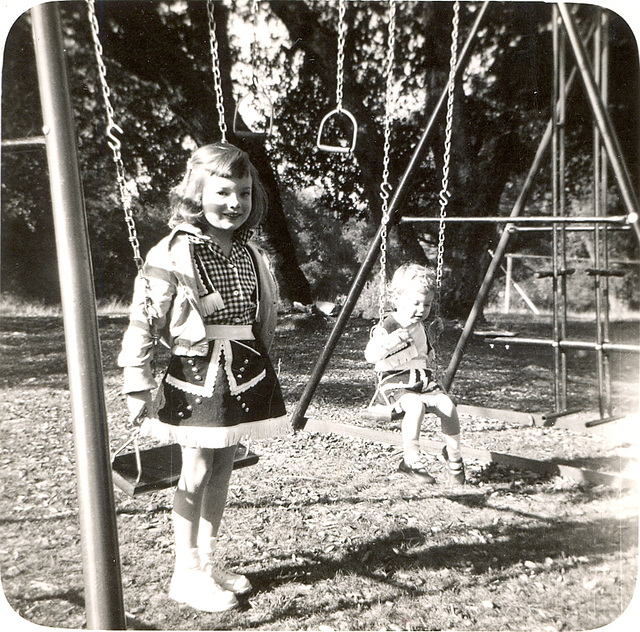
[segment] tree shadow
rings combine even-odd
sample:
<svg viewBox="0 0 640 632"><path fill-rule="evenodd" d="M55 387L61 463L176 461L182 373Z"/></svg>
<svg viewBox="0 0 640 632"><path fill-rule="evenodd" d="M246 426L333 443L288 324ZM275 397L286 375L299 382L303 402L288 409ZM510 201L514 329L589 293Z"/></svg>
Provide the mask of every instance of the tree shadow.
<svg viewBox="0 0 640 632"><path fill-rule="evenodd" d="M248 574L256 591L271 590L276 586L292 582L311 585L333 579L337 576L352 575L383 583L413 596L425 595L435 591L441 592L442 587L430 588L404 581L398 571L423 569L434 572L443 569L457 569L478 576L488 572L505 575L509 569L525 562L543 565L546 559L560 556L564 558L586 556L596 565L602 557L631 550L637 543L638 522L636 517L619 520L605 519L586 522L547 519L547 524L533 527L503 524L500 531L493 525L479 530L483 541L428 546L431 535L416 528L404 528L349 548L341 555L333 557L312 551L296 551L296 557L305 561L298 563L284 563L266 571ZM261 620L261 624L274 623L300 614L300 606L291 603L273 615L269 621ZM343 610L349 605L339 600L327 613ZM482 503L478 498L463 495L458 499L463 502ZM359 601L357 607L377 604L376 598L367 602ZM417 547L424 547L414 552Z"/></svg>

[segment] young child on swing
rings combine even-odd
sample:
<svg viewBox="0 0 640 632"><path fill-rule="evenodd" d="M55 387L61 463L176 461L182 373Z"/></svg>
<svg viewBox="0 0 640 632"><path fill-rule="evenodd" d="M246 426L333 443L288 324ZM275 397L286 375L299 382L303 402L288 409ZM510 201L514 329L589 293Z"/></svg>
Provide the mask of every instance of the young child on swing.
<svg viewBox="0 0 640 632"><path fill-rule="evenodd" d="M435 483L435 479L429 474L425 460L420 451L419 440L422 422L426 412L435 413L441 420L441 427L445 441L443 455L448 465L449 479L456 484L465 484L465 473L460 448L460 424L455 404L434 379L431 367L435 360L432 336L428 335L423 322L429 315L434 295L434 279L426 267L415 264L406 264L399 267L393 275L390 285L390 297L395 310L385 317L381 324L375 326L365 350L365 358L374 365L379 378L379 387L376 393L377 404L391 405L394 412L403 413L401 427L403 446L403 457L398 470L427 483Z"/></svg>
<svg viewBox="0 0 640 632"><path fill-rule="evenodd" d="M243 438L270 438L290 431L279 383L267 353L275 332L276 306L276 284L263 254L248 240L266 209L266 196L247 154L229 143L221 142L198 148L189 159L183 180L171 192L171 233L148 252L142 275L136 281L129 326L124 337L118 364L124 369L124 386L131 419L138 418L145 407L148 413L141 431L165 442L178 442L182 448L182 469L174 500L172 515L175 543L175 568L168 593L172 599L203 611L218 612L229 610L239 604L236 595L250 592L251 584L245 576L224 569L216 552L217 537L226 502L237 444ZM154 333L145 314L145 302L151 301L154 328L173 351L160 388L158 411L152 410L152 393L156 386L151 367Z"/></svg>

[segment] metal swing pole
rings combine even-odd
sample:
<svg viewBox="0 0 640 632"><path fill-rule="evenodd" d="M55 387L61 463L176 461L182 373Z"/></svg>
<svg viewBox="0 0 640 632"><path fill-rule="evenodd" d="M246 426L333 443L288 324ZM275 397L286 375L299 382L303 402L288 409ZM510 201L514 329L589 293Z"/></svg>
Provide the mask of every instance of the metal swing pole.
<svg viewBox="0 0 640 632"><path fill-rule="evenodd" d="M460 363L467 343L473 331L476 321L479 316L509 242L511 230L508 223L502 233L475 299L460 337L452 355L446 372L443 379L443 384L446 389L450 388ZM516 219L525 207L536 178L552 139L553 118L549 120L533 161L519 195L509 216ZM566 82L566 91L568 95L575 79L577 70L574 66Z"/></svg>
<svg viewBox="0 0 640 632"><path fill-rule="evenodd" d="M389 204L389 226L380 226L358 271L328 339L315 365L291 419L294 430L303 429L306 422L305 413L345 327L378 257L383 232L397 220L396 216L407 187L415 170L419 166L428 147L427 142L440 111L445 103L448 95L448 87L445 86L434 109L422 135L404 172ZM480 9L459 56L456 68L456 74L460 72L469 54L474 39L489 5L489 1L485 1Z"/></svg>
<svg viewBox="0 0 640 632"><path fill-rule="evenodd" d="M87 232L85 209L77 155L76 132L73 119L58 7L58 3L43 3L31 9L35 53L47 154L57 252L73 423L84 580L85 604L88 629L127 629L123 601L113 486L111 473L101 357L91 262Z"/></svg>
<svg viewBox="0 0 640 632"><path fill-rule="evenodd" d="M589 61L582 41L577 31L574 19L564 3L560 1L557 5L582 78L595 121L601 134L608 158L616 178L623 202L629 215L629 221L634 231L637 240L640 245L640 206L637 195L634 189L628 169L624 160L622 150L609 115L604 105Z"/></svg>

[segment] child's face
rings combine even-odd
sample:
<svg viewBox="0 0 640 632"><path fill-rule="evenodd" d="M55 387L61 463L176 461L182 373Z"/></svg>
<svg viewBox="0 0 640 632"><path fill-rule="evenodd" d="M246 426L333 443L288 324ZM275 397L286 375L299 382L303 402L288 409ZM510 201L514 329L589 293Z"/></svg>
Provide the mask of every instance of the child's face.
<svg viewBox="0 0 640 632"><path fill-rule="evenodd" d="M398 296L395 302L395 309L398 322L403 326L407 326L424 320L430 312L433 299L433 292L426 292L421 288L414 288L408 287Z"/></svg>
<svg viewBox="0 0 640 632"><path fill-rule="evenodd" d="M216 231L232 232L241 227L247 220L251 212L252 204L252 179L250 175L243 178L229 178L213 175L209 175L205 181L202 194L202 203L205 221Z"/></svg>

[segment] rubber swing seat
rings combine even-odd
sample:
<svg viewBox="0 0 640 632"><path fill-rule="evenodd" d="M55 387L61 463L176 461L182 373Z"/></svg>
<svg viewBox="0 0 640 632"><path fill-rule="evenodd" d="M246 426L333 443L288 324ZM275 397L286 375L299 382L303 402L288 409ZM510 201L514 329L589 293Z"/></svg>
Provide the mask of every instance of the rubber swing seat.
<svg viewBox="0 0 640 632"><path fill-rule="evenodd" d="M136 496L143 493L165 489L175 486L179 480L182 464L181 449L178 444L169 444L138 451L141 467L138 471L137 455L135 451L117 455L112 462L112 470L113 482L117 487L130 496ZM253 465L258 462L259 456L249 450L243 445L239 444L236 453L234 463L234 470Z"/></svg>

